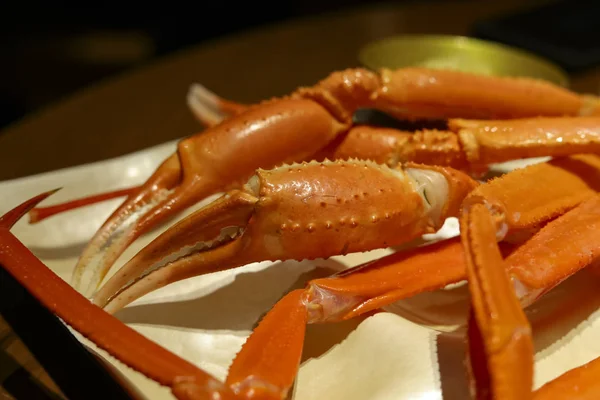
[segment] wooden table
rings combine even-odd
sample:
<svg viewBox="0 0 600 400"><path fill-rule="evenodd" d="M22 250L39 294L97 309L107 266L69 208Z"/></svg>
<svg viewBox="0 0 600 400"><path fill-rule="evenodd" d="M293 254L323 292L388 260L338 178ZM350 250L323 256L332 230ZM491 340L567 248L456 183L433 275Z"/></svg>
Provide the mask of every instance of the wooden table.
<svg viewBox="0 0 600 400"><path fill-rule="evenodd" d="M186 91L192 82L199 82L226 98L248 103L288 93L298 86L314 84L332 71L358 65L357 54L359 48L371 41L393 35L404 33L466 34L474 22L480 19L521 8L521 1L488 2L480 1L448 2L436 3L383 4L274 25L209 42L168 57L144 68L130 72L88 88L9 127L0 134L0 180L15 178L118 156L198 132L200 127L185 106ZM0 320L0 350L48 385L52 386L40 367ZM596 91L600 88L600 67L572 78L572 89L583 92ZM12 398L0 389L0 400ZM548 1L529 1L528 5L542 4Z"/></svg>

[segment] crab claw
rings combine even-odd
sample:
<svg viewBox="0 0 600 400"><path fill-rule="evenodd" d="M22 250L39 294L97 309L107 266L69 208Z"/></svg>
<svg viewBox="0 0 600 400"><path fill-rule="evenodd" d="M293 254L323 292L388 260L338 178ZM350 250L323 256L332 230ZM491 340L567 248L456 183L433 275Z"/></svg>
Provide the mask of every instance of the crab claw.
<svg viewBox="0 0 600 400"><path fill-rule="evenodd" d="M197 136L193 136L180 141L176 153L167 159L137 193L130 195L123 205L118 208L92 239L82 254L75 269L72 283L75 288L87 296L91 296L105 276L111 266L130 244L143 233L169 218L211 195L235 188L239 188L259 167L270 168L281 163L302 160L317 152L347 127L334 119L326 109L313 101L291 99L274 103L245 112L236 118L229 119Z"/></svg>
<svg viewBox="0 0 600 400"><path fill-rule="evenodd" d="M93 237L82 253L73 272L72 286L85 295L91 294L95 288L104 277L109 268L124 250L130 244L138 237L145 225L164 218L167 210L177 204L174 200L180 197L186 190L172 191L181 182L181 168L177 155L173 155L164 162L147 182L129 195L125 201L106 221ZM148 214L148 211L155 209L153 213Z"/></svg>
<svg viewBox="0 0 600 400"><path fill-rule="evenodd" d="M233 267L245 264L250 254L240 251L240 238L251 217L257 198L246 192L236 190L225 195L175 225L148 245L113 275L92 298L93 302L102 307L110 303L108 310L116 311L121 306L133 300L132 290L140 290L140 286L155 285L152 279L144 281L142 278L170 264L172 269L177 266L184 266L194 262L202 264L205 273L217 271L225 267ZM172 280L176 278L167 276L162 278ZM144 292L151 291L146 286Z"/></svg>
<svg viewBox="0 0 600 400"><path fill-rule="evenodd" d="M263 261L316 259L392 246L403 243L439 229L450 211L454 189L442 173L434 170L407 169L406 171L363 161L327 161L288 165L271 170L258 170L240 190L232 191L184 219L163 233L143 249L111 277L92 299L94 303L110 312L114 312L147 293L174 282L203 274ZM358 188L361 179L369 184Z"/></svg>

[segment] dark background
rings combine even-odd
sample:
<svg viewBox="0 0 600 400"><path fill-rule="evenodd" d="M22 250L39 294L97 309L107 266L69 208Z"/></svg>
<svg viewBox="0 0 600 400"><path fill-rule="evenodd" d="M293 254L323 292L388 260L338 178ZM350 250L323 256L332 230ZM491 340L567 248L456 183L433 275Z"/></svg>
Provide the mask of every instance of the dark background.
<svg viewBox="0 0 600 400"><path fill-rule="evenodd" d="M290 19L346 10L353 7L378 4L437 3L441 1L421 0L369 1L341 0L242 1L225 0L176 2L162 0L155 2L106 2L16 1L0 1L0 44L2 51L0 69L0 129L28 114L88 85L149 63L163 56L213 39L269 24L282 23ZM537 50L548 50L547 42L540 47L535 35L563 46L562 61L598 64L600 57L600 1L592 0L556 1L570 6L560 8L532 17L527 15L500 26L488 25L476 32L481 37L488 35L518 42L512 44L533 46ZM477 4L494 3L502 0L479 0ZM433 28L424 25L422 31L426 33ZM540 2L524 0L523 5ZM456 0L444 0L444 3L460 2ZM444 18L452 19L454 15L448 15Z"/></svg>
<svg viewBox="0 0 600 400"><path fill-rule="evenodd" d="M268 2L242 1L204 1L172 2L163 0L148 2L71 2L49 1L45 2L7 1L0 2L0 47L3 51L0 84L0 129L16 119L90 83L142 65L167 54L204 41L256 27L289 19L348 8L367 3L359 0L305 0ZM408 0L398 0L394 3L406 3ZM368 4L382 3L382 1L372 1Z"/></svg>

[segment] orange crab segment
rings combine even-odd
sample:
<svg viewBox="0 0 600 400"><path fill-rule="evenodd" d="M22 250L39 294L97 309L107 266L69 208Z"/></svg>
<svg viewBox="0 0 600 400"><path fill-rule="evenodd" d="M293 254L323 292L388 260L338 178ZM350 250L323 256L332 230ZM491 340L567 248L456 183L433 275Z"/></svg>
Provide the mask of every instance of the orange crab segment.
<svg viewBox="0 0 600 400"><path fill-rule="evenodd" d="M215 234L210 245L206 246L206 237L196 233L203 232L206 221L227 221L220 204L227 204L227 197L203 208L166 231L139 253L113 277L115 284L107 294L94 300L100 305L112 298L106 309L112 312L150 291L176 281L220 269L231 268L258 261L286 259L312 259L376 249L403 243L439 229L447 217L457 214L461 199L477 184L464 174L440 168L412 166L405 171L365 161L328 161L288 165L271 170L259 170L247 183L244 193L243 222L219 224L220 229L230 228L230 238L221 239ZM127 271L145 271L136 276L130 275ZM116 297L112 288L121 287ZM250 204L254 204L250 214Z"/></svg>
<svg viewBox="0 0 600 400"><path fill-rule="evenodd" d="M521 233L528 230L541 228L543 224L565 213L596 194L600 189L600 158L592 155L579 155L554 160L544 163L537 164L513 171L476 188L465 201L466 205L483 201L493 212L494 217L504 233Z"/></svg>
<svg viewBox="0 0 600 400"><path fill-rule="evenodd" d="M594 400L600 397L600 381L597 376L600 376L600 358L596 358L588 363L567 372L560 376L554 380L547 383L534 392L534 400L561 400L565 399L576 400Z"/></svg>
<svg viewBox="0 0 600 400"><path fill-rule="evenodd" d="M226 383L237 394L244 398L284 399L297 374L302 353L306 323L334 322L354 317L414 294L435 289L464 278L464 262L460 242L457 238L446 242L442 242L404 253L391 255L375 262L356 267L329 278L312 280L306 290L294 290L282 298L266 315L250 336L230 368Z"/></svg>
<svg viewBox="0 0 600 400"><path fill-rule="evenodd" d="M531 397L533 377L533 346L529 324L511 286L500 251L496 243L497 227L487 207L482 204L475 204L466 210L461 219L461 237L465 251L469 289L471 294L474 318L470 319L471 325L469 331L469 353L472 358L471 370L475 381L472 390L477 398L524 399Z"/></svg>
<svg viewBox="0 0 600 400"><path fill-rule="evenodd" d="M191 364L149 340L91 303L55 274L36 258L9 230L16 221L36 204L54 192L48 192L23 203L0 218L0 265L4 268L37 299L47 308L84 336L109 353L132 368L163 385L172 386L182 380L192 381L203 390L206 396L231 396L229 389L220 382Z"/></svg>
<svg viewBox="0 0 600 400"><path fill-rule="evenodd" d="M107 271L108 267L138 235L135 223L147 209L159 204L171 190L179 184L181 176L181 169L176 154L168 159L162 164L148 181L128 197L124 203L115 210L93 237L82 253L74 270L72 281L73 286L85 295L91 293L95 287L95 283L100 281Z"/></svg>
<svg viewBox="0 0 600 400"><path fill-rule="evenodd" d="M248 339L232 363L225 383L240 397L246 399L284 399L295 378L301 359L307 320L306 309L302 301L304 294L304 290L295 290L283 297L266 315Z"/></svg>
<svg viewBox="0 0 600 400"><path fill-rule="evenodd" d="M442 288L449 284L459 282L465 278L464 255L458 237L448 240L402 252L395 253L375 261L345 271L331 277L309 281L307 292L307 305L310 323L339 321L352 318L422 292L431 291Z"/></svg>
<svg viewBox="0 0 600 400"><path fill-rule="evenodd" d="M347 129L332 117L324 108L314 102L306 100L285 100L252 110L240 115L238 119L228 120L195 138L188 138L179 143L178 152L167 160L144 186L140 194L132 195L122 206L117 209L86 247L76 267L73 283L77 289L88 295L94 291L117 258L121 255L125 248L144 232L208 196L235 186L247 178L259 167L272 167L280 163L306 159L323 147L342 130ZM84 277L84 273L91 275Z"/></svg>
<svg viewBox="0 0 600 400"><path fill-rule="evenodd" d="M517 249L506 258L509 274L513 276L513 281L517 295L524 306L528 305L545 293L579 270L595 262L600 256L600 243L593 238L600 229L600 196L594 196L547 225L528 241Z"/></svg>
<svg viewBox="0 0 600 400"><path fill-rule="evenodd" d="M561 118L541 117L524 119L487 121L483 120L476 120L454 119L449 121L449 128L453 131L458 133L469 163L482 167L495 163L524 158L547 156L563 156L581 153L598 153L600 149L600 117L569 117Z"/></svg>
<svg viewBox="0 0 600 400"><path fill-rule="evenodd" d="M466 159L457 135L451 131L433 130L425 130L413 132L381 127L355 126L346 135L341 135L315 157L319 159L323 158L338 159L349 159L353 158L368 159L378 163L393 166L406 162L435 165L448 166L458 169L465 169L467 165Z"/></svg>
<svg viewBox="0 0 600 400"><path fill-rule="evenodd" d="M599 218L592 213L600 208L600 196L594 196L564 215L551 222L531 239L520 245L502 243L496 244L498 229L486 206L477 203L471 207L462 221L468 229L468 235L393 254L378 260L358 266L329 277L310 281L305 291L294 291L278 303L269 318L276 321L285 338L264 338L266 330L260 327L245 347L239 368L245 372L241 376L253 376L253 362L264 362L263 367L271 372L285 370L270 364L288 362L286 371L290 383L295 373L306 323L328 323L352 318L422 292L439 289L467 278L465 259L469 262L471 285L477 317L471 312L469 324L470 365L478 398L524 398L525 393L530 394L532 375L532 357L521 366L522 356L532 354L529 327L521 309L522 296L516 297L507 275L518 280L520 270L539 265L544 266L543 279L548 289L564 278L566 271L561 255L570 251L575 253L566 258L564 262L571 264L570 274L592 261L592 256L599 253L588 239L598 227ZM574 244L570 246L563 235L551 240L557 232L572 232ZM521 365L515 376L505 372L506 365ZM562 385L574 384L575 379L571 374ZM592 252L582 257L576 249L582 248ZM276 357L291 348L292 357ZM259 388L272 387L266 383L260 383ZM298 298L301 298L306 308L300 307ZM505 263L502 259L503 254L509 254ZM528 265L522 265L524 259L530 260ZM522 283L517 283L516 289L523 288ZM465 241L467 254L466 259L463 247ZM271 384L281 376L269 380Z"/></svg>
<svg viewBox="0 0 600 400"><path fill-rule="evenodd" d="M433 70L422 68L406 68L397 70L382 69L381 73L382 89L378 95L378 101L382 109L390 109L393 116L404 118L459 118L504 119L544 116L569 116L590 115L598 112L598 100L590 96L581 96L566 89L544 81L527 78L497 77L447 70Z"/></svg>
<svg viewBox="0 0 600 400"><path fill-rule="evenodd" d="M319 161L325 159L340 160L356 158L373 161L380 164L387 164L393 151L397 148L399 142L412 135L410 132L404 132L389 128L379 128L367 126L357 126L350 129L346 134L340 135L321 151L315 155L315 159Z"/></svg>
<svg viewBox="0 0 600 400"><path fill-rule="evenodd" d="M360 68L334 72L313 87L302 87L290 96L308 98L328 95L338 98L341 92L357 86L365 88L365 94L372 93L369 101L362 100L359 106L377 108L401 119L412 119L431 118L435 119L458 118L491 119L507 119L546 116L583 116L600 114L600 101L595 95L580 95L567 89L542 80L522 77L496 77L457 71L413 67L394 70L381 69L378 73ZM190 89L188 96L188 106L201 123L211 125L226 117L239 114L249 106L223 99L201 85L195 84Z"/></svg>

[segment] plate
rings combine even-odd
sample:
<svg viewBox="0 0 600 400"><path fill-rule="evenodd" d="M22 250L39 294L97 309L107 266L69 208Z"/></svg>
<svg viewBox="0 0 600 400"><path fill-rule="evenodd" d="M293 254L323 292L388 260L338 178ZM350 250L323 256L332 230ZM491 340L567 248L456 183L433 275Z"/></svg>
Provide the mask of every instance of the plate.
<svg viewBox="0 0 600 400"><path fill-rule="evenodd" d="M464 321L466 293L466 285L456 285L447 289L401 301L372 316L336 324L308 326L302 365L292 392L295 400L322 399L362 400L468 398L463 361L465 352L462 325ZM388 254L391 250L386 249L323 260L254 263L243 267L190 279L165 287L138 300L116 314L120 320L147 337L220 379L224 379L230 363L261 316L289 289L303 286L306 281ZM585 270L565 282L526 311L534 327L536 352L535 387L600 355L598 308L600 297L597 290L597 279L591 270ZM177 146L174 141L126 156L0 183L0 211L4 212L24 200L41 192L58 187L64 188L41 204L46 205L106 190L126 187L142 183ZM108 202L74 210L33 225L22 219L12 231L50 268L68 282L77 258L86 242L122 200L115 199ZM125 366L77 334L79 339L123 377L143 399L173 399L170 391ZM109 275L127 259L161 232L161 227L141 237L117 262ZM426 236L426 241L457 235L457 221L450 219L438 234ZM514 168L542 159L497 166L499 170ZM182 217L217 197L216 194L176 218Z"/></svg>
<svg viewBox="0 0 600 400"><path fill-rule="evenodd" d="M569 87L569 79L567 73L559 66L549 60L522 49L491 41L462 36L446 35L414 34L388 37L368 43L360 50L358 58L362 64L371 69L378 69L383 67L392 69L417 66L427 68L456 70L484 75L505 76L524 76L548 81L565 87Z"/></svg>

